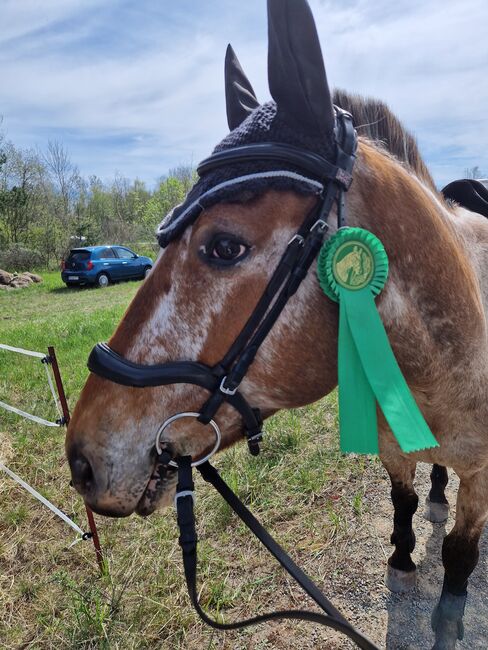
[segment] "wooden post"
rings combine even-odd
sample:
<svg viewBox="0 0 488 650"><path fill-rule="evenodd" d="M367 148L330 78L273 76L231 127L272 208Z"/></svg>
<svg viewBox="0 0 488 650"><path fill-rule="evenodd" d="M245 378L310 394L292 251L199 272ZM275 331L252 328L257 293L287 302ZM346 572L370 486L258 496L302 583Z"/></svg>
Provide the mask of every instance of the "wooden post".
<svg viewBox="0 0 488 650"><path fill-rule="evenodd" d="M50 346L48 348L49 362L52 367L57 390L63 414L63 425L68 426L70 419L70 415L66 397L56 356L54 347ZM93 513L89 507L85 504L86 512L98 563L101 573L104 571L103 556L97 529Z"/></svg>

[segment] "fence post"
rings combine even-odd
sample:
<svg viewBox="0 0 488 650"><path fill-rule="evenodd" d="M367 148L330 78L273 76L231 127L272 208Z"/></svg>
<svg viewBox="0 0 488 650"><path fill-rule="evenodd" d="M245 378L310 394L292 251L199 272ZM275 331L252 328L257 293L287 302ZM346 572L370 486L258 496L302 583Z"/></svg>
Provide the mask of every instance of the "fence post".
<svg viewBox="0 0 488 650"><path fill-rule="evenodd" d="M66 397L58 363L54 347L49 345L48 350L49 360L52 367L57 390L63 414L64 425L68 426L70 419L70 415ZM85 503L85 507L96 555L96 557L101 573L104 571L103 557L97 529L93 513L89 507Z"/></svg>

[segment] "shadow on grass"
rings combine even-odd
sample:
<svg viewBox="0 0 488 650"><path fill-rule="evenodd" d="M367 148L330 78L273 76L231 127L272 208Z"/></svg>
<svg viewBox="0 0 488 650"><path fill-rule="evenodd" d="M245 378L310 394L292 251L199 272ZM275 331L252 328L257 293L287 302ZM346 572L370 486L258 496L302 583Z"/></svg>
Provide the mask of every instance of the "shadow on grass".
<svg viewBox="0 0 488 650"><path fill-rule="evenodd" d="M94 285L68 285L70 286L56 287L48 290L48 293L61 294L70 294L75 293L89 289L95 288Z"/></svg>
<svg viewBox="0 0 488 650"><path fill-rule="evenodd" d="M51 289L47 289L49 293L62 294L70 294L82 291L91 290L98 290L103 291L111 287L112 287L124 284L140 283L144 279L136 278L128 278L130 279L111 281L108 287L100 287L95 284L91 284L77 285L76 284L64 286L57 286Z"/></svg>

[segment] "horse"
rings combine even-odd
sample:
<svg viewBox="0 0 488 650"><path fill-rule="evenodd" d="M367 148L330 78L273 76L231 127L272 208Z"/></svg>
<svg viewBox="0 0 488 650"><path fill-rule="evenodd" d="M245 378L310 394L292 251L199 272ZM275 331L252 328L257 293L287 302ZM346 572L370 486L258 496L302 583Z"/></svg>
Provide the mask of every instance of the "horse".
<svg viewBox="0 0 488 650"><path fill-rule="evenodd" d="M387 585L398 592L414 586L416 567L410 556L416 543L411 521L419 503L413 482L418 461L434 465L426 515L435 522L447 518L448 506L444 493L448 466L460 477L455 524L443 542L444 583L432 619L436 650L452 649L463 635L463 617L469 577L478 562L478 540L488 516L488 223L485 218L443 199L421 158L415 141L385 104L339 91L331 95L314 20L306 0L268 0L269 49L268 75L272 101L260 104L231 47L226 56L226 98L229 132L220 147L275 138L285 143L331 155L337 123L333 103L352 113L359 136L352 183L347 193L347 225L365 228L382 240L390 260L389 280L376 302L393 350L410 389L440 446L412 453L403 453L382 415L378 413L379 456L391 479L394 515L391 542L395 549L387 563ZM259 182L242 185L204 205L197 196L198 212L162 250L153 269L134 298L109 342L111 349L131 362L146 365L188 360L215 367L238 336L259 301L288 243L320 198L287 167L291 185L258 172ZM94 511L109 516L148 515L169 503L175 490L176 470L159 468L154 439L162 421L184 411L199 411L209 392L193 384L176 384L140 389L117 384L91 373L82 391L67 431L66 450L75 487ZM337 385L338 306L320 290L313 266L262 343L238 390L266 418L280 410L308 405L331 392ZM202 458L216 443L211 430L196 420L176 420L164 431L164 443L174 454ZM242 439L243 423L239 413L225 400L214 417L222 432L221 450ZM330 233L336 232L337 203L326 218Z"/></svg>

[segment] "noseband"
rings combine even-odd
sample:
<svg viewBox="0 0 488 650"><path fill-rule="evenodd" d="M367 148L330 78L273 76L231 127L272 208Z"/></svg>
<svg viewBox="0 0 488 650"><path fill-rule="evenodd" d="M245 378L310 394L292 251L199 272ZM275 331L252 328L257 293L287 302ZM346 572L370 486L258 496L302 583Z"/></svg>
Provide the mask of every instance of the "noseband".
<svg viewBox="0 0 488 650"><path fill-rule="evenodd" d="M141 388L183 383L197 385L211 394L198 413L186 412L169 417L158 429L155 444L161 466L178 466L178 484L175 499L186 580L191 601L202 620L212 627L223 630L235 629L278 618L301 619L331 627L346 635L364 650L379 650L376 646L348 623L308 577L273 539L231 490L208 461L220 446L220 431L213 418L223 402L227 402L241 414L250 454L257 455L262 437L262 419L259 409L251 407L238 389L260 347L290 299L298 289L319 252L328 229L327 218L336 202L339 228L346 226L344 194L350 187L357 143L357 137L350 114L336 107L335 158L333 163L311 152L278 143L264 143L241 146L215 153L200 164L197 171L201 175L222 167L245 161L283 163L299 169L309 175L308 182L322 187L318 203L306 217L299 229L289 242L260 300L241 331L222 360L213 367L190 361L173 362L157 365L140 365L125 359L103 343L96 344L87 362L90 372L121 385ZM301 610L285 610L262 615L234 623L222 623L212 620L202 609L198 600L197 579L197 539L193 509L194 489L191 467L196 465L204 479L211 483L245 524L324 612L320 613ZM201 423L212 425L216 438L215 444L205 457L193 462L189 456L174 458L162 446L164 430L171 424L182 417L196 417ZM174 228L175 237L182 233L181 228Z"/></svg>
<svg viewBox="0 0 488 650"><path fill-rule="evenodd" d="M238 389L260 347L290 299L300 286L321 247L328 228L327 219L336 202L339 228L346 225L344 194L350 187L357 143L357 138L350 114L336 107L336 152L334 164L313 152L278 143L264 143L241 146L215 153L200 163L197 171L201 176L218 168L241 162L276 162L290 164L322 183L323 187L318 203L307 216L299 229L289 242L264 292L240 333L222 360L212 367L193 361L172 362L156 365L136 364L122 357L103 343L96 344L89 357L88 369L99 376L122 385L141 388L183 383L196 385L208 391L211 395L202 406L197 420L204 424L209 424L224 401L228 403L241 414L250 454L259 454L263 422L259 409L251 407Z"/></svg>

